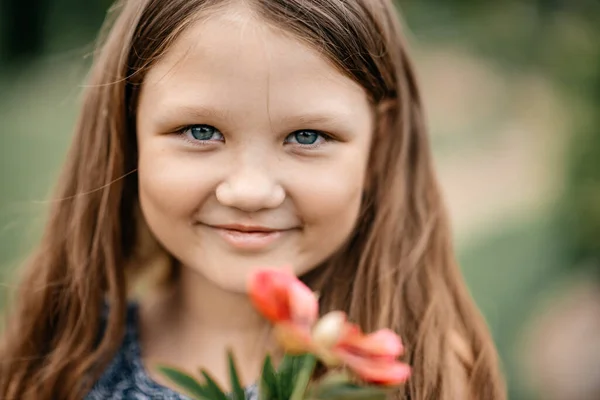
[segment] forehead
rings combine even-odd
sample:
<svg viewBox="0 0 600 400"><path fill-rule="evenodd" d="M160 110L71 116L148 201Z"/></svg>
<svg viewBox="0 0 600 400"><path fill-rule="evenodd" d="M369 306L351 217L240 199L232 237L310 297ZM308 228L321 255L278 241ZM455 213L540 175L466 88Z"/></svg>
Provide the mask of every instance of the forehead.
<svg viewBox="0 0 600 400"><path fill-rule="evenodd" d="M362 87L341 72L318 50L292 35L265 22L242 5L221 10L193 23L177 38L157 64L150 69L144 81L142 91L146 98L151 97L154 103L205 102L208 96L214 106L232 108L246 106L250 103L261 103L273 112L278 108L308 106L312 103L342 108L363 107L368 100Z"/></svg>

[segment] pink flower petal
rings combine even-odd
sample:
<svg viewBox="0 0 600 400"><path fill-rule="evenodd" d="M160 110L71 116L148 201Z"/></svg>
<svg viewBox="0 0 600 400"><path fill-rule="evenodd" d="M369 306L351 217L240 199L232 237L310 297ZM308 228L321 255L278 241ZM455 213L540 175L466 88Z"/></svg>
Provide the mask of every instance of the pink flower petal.
<svg viewBox="0 0 600 400"><path fill-rule="evenodd" d="M403 353L403 347L399 336L389 329L385 329L366 335L355 325L347 324L345 333L333 349L334 354L350 369L366 382L392 386L404 383L410 375L410 367L396 360Z"/></svg>
<svg viewBox="0 0 600 400"><path fill-rule="evenodd" d="M400 337L394 332L388 329L383 329L367 335L364 335L357 327L353 326L348 328L346 334L340 341L338 345L356 353L364 354L365 356L374 357L378 356L395 359L403 353L404 349Z"/></svg>
<svg viewBox="0 0 600 400"><path fill-rule="evenodd" d="M308 327L312 327L318 318L318 300L311 290L299 280L294 277L295 279L289 283L288 289L289 305L291 312L291 319L296 323Z"/></svg>
<svg viewBox="0 0 600 400"><path fill-rule="evenodd" d="M311 340L310 333L313 326L318 317L318 301L312 291L297 278L290 269L280 269L276 270L262 269L255 272L249 280L249 295L256 309L275 325L275 333L282 346L289 352L307 352L311 346Z"/></svg>
<svg viewBox="0 0 600 400"><path fill-rule="evenodd" d="M257 310L269 320L273 322L286 321L291 318L291 311L289 301L289 286L296 278L291 272L283 270L271 270L263 269L255 272L250 278L248 286L248 290L250 298Z"/></svg>
<svg viewBox="0 0 600 400"><path fill-rule="evenodd" d="M369 383L391 386L395 386L400 385L406 382L410 376L411 368L406 364L395 361L385 361L375 360L355 355L351 353L342 353L338 354L341 360L363 380Z"/></svg>

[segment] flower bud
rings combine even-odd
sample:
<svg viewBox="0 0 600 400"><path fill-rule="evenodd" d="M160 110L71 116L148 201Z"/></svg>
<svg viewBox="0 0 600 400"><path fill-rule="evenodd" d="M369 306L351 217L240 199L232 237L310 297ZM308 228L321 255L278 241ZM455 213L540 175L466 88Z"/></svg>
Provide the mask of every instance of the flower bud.
<svg viewBox="0 0 600 400"><path fill-rule="evenodd" d="M346 316L344 312L338 311L332 311L320 318L317 322L313 329L312 334L313 341L316 345L326 349L331 349L339 340L341 338L346 321Z"/></svg>

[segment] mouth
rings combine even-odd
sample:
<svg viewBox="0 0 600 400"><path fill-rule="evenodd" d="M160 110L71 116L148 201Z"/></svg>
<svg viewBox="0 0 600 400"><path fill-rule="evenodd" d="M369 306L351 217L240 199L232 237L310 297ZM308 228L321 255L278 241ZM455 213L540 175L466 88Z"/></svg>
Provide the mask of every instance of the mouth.
<svg viewBox="0 0 600 400"><path fill-rule="evenodd" d="M227 244L237 249L244 250L262 250L267 248L293 229L277 229L261 226L256 226L233 224L229 225L205 225L214 230Z"/></svg>
<svg viewBox="0 0 600 400"><path fill-rule="evenodd" d="M273 232L282 231L286 229L279 229L262 226L253 225L231 224L225 225L212 225L213 228L234 231L245 233L269 233Z"/></svg>

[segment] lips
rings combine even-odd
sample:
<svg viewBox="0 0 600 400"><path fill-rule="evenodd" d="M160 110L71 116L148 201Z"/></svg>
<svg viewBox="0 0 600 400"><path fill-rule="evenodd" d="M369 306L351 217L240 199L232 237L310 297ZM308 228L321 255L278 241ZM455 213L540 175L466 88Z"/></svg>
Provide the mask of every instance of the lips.
<svg viewBox="0 0 600 400"><path fill-rule="evenodd" d="M261 226L256 226L233 224L228 225L207 225L219 235L226 243L235 248L241 250L252 250L256 251L266 249L279 239L281 238L292 229L277 229Z"/></svg>
<svg viewBox="0 0 600 400"><path fill-rule="evenodd" d="M268 233L272 232L281 231L285 229L275 229L262 226L247 225L235 224L229 224L227 225L218 225L212 226L215 228L241 232L246 233Z"/></svg>

